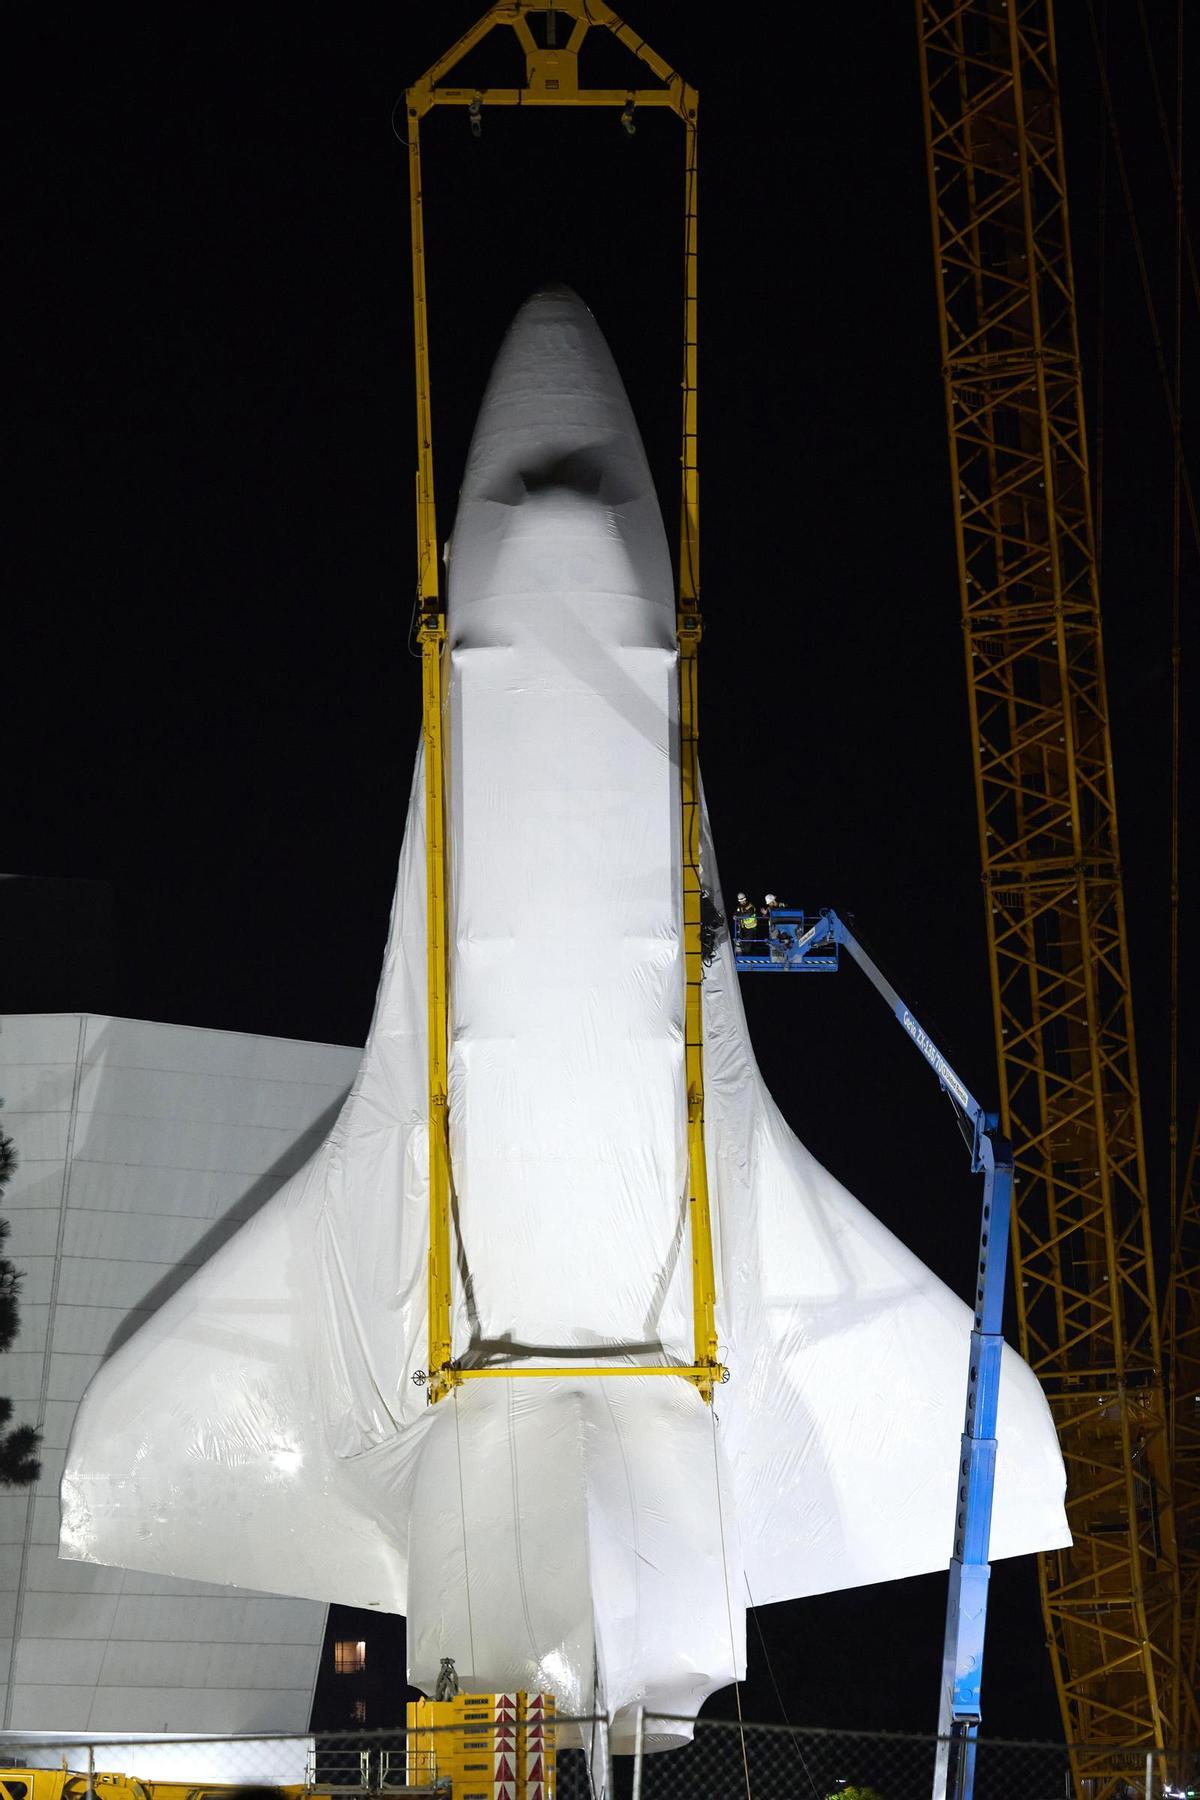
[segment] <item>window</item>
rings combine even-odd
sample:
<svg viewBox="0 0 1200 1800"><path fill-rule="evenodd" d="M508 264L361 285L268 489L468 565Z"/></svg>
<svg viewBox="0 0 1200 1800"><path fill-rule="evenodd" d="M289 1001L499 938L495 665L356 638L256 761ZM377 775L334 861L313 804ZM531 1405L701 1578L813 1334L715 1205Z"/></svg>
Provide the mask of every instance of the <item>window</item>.
<svg viewBox="0 0 1200 1800"><path fill-rule="evenodd" d="M367 1719L367 1707L365 1699L358 1699L353 1702L352 1716L354 1723L365 1724Z"/></svg>
<svg viewBox="0 0 1200 1800"><path fill-rule="evenodd" d="M337 1640L334 1646L334 1663L335 1673L342 1675L359 1674L365 1670L366 1662L366 1643L361 1640Z"/></svg>

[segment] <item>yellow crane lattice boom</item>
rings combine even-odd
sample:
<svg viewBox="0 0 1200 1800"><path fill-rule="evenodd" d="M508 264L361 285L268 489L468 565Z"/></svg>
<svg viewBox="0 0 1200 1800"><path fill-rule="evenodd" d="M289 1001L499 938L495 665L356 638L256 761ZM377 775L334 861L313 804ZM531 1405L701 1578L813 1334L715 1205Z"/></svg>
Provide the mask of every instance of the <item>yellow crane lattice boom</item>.
<svg viewBox="0 0 1200 1800"><path fill-rule="evenodd" d="M1082 1792L1111 1795L1122 1778L1116 1746L1172 1744L1180 1728L1179 1591L1164 1392L1122 890L1072 272L1051 0L915 0L970 721L1004 1128L1016 1147L1013 1259L1021 1347L1048 1392L1066 1462L1073 1548L1042 1558L1041 1587L1054 1673Z"/></svg>

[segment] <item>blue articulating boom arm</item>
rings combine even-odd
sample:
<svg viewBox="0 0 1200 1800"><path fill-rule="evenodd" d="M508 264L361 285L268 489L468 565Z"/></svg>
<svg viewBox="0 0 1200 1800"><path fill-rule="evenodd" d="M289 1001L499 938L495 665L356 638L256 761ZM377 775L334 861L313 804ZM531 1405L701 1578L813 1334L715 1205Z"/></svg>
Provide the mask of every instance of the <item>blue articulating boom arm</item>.
<svg viewBox="0 0 1200 1800"><path fill-rule="evenodd" d="M984 1186L963 1433L961 1438L953 1548L950 1565L933 1800L972 1800L975 1750L981 1712L981 1687L990 1564L988 1558L996 1453L996 1428L1002 1349L1002 1321L1013 1176L1012 1145L999 1133L997 1114L985 1111L841 918L830 910L814 916L784 907L746 908L735 915L733 945L736 965L741 973L832 972L843 947L881 994L951 1100L970 1148L972 1172L983 1174Z"/></svg>

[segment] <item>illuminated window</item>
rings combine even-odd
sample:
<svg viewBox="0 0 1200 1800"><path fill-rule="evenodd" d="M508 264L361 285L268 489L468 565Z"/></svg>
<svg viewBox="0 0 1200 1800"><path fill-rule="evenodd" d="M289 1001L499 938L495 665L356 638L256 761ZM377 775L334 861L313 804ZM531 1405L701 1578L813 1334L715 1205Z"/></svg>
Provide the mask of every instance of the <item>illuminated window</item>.
<svg viewBox="0 0 1200 1800"><path fill-rule="evenodd" d="M366 1664L366 1643L361 1640L337 1640L334 1647L334 1666L336 1674L349 1675L364 1672Z"/></svg>

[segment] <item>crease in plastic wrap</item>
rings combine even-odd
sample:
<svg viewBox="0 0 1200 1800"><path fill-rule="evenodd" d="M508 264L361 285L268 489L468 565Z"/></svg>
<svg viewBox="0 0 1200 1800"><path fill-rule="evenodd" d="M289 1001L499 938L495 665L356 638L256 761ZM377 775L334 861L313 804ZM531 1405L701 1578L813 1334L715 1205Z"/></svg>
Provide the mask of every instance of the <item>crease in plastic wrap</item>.
<svg viewBox="0 0 1200 1800"><path fill-rule="evenodd" d="M431 1692L443 1655L475 1689L552 1691L562 1712L608 1711L621 1749L636 1705L686 1717L744 1669L745 1607L944 1568L950 1557L970 1311L806 1151L786 1125L757 1074L727 941L704 978L707 1146L714 1205L721 1347L734 1376L713 1410L682 1380L471 1381L433 1409L412 1377L425 1364L428 1223L423 785L417 758L380 993L359 1076L333 1132L315 1157L107 1362L85 1396L63 1476L63 1556L407 1614L410 1680ZM448 809L451 862L451 1107L457 1263L454 1352L472 1362L690 1361L674 594L664 531L630 405L592 314L567 290L548 290L523 307L499 355L470 450L449 562ZM1017 1555L1066 1544L1063 1468L1046 1402L1027 1366L1005 1351L991 1555ZM705 877L717 893L715 860L706 834Z"/></svg>

